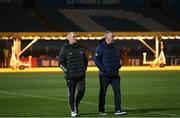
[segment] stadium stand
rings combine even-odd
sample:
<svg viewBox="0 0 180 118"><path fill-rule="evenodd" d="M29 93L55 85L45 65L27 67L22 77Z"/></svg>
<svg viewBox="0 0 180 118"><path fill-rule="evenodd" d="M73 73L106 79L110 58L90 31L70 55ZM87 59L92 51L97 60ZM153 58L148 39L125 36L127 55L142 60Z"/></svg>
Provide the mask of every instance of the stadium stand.
<svg viewBox="0 0 180 118"><path fill-rule="evenodd" d="M8 2L8 4L0 3L0 32L49 32L53 31L62 32L67 32L72 31L79 32L104 31L109 30L117 32L145 32L151 31L155 32L160 31L180 31L180 20L179 11L178 0L174 4L170 4L167 0L162 5L158 6L157 4L153 5L149 4L142 7L145 1L139 5L135 4L140 0L122 0L121 5L117 6L97 5L60 5L67 0L58 1L60 0L37 0L37 3L32 4L32 6L24 5L24 3L19 0L14 0L14 2ZM22 56L26 57L30 54L34 57L57 57L61 48L65 41L61 41L38 41L32 46L32 50L26 51ZM123 54L125 50L128 50L128 56L131 58L142 58L142 52L148 52L148 56L152 57L154 56L144 45L137 41L131 40L132 41L122 40L118 41L117 45ZM168 57L176 56L180 56L179 52L180 50L179 45L179 40L168 40L164 42L165 48L164 50ZM93 54L98 43L98 40L86 40L80 42L86 49L88 54L91 55ZM149 41L150 45L154 45L154 41ZM23 43L21 47L25 47L27 43ZM7 45L12 45L10 41ZM30 41L23 41L26 42Z"/></svg>
<svg viewBox="0 0 180 118"><path fill-rule="evenodd" d="M74 23L68 18L63 15L63 14L58 11L59 7L57 6L51 6L43 5L39 5L37 8L37 9L42 16L47 19L52 23L53 23L57 26L58 30L55 31L60 31L64 32L69 31L85 31L82 28L78 27L78 25Z"/></svg>
<svg viewBox="0 0 180 118"><path fill-rule="evenodd" d="M147 18L145 17L141 14L137 14L133 12L129 12L128 10L119 9L115 9L111 8L113 9L72 9L58 10L63 14L81 27L85 29L85 31L104 31L108 29L112 29L113 26L120 27L123 29L114 29L113 31L123 31L125 30L124 29L128 29L124 31L143 31L145 29L149 31L169 31L170 29L164 25L163 25L159 22L150 18ZM98 20L96 19L100 20L100 22L96 22L90 17L97 17L94 19ZM76 17L77 15L81 17ZM131 28L134 27L136 28L133 29ZM99 24L97 23L101 23L101 25ZM85 19L87 20L82 20ZM110 25L105 25L108 24ZM137 27L134 26L139 26ZM122 25L123 24L125 25ZM109 27L106 27L107 26ZM142 29L139 29L140 28Z"/></svg>
<svg viewBox="0 0 180 118"><path fill-rule="evenodd" d="M0 31L3 32L17 32L36 31L47 31L45 27L30 15L23 6L16 4L17 5L9 4L0 4Z"/></svg>
<svg viewBox="0 0 180 118"><path fill-rule="evenodd" d="M20 4L0 4L0 15L3 16L0 20L1 28L0 26L0 31L16 32L23 31L29 31L27 32L36 31L68 31L77 31L79 32L84 31L88 32L95 31L103 31L107 30L118 31L179 31L180 28L179 15L178 13L179 7L170 6L168 7L164 6L159 8L155 8L151 6L147 6L141 7L131 5L127 6L113 6L79 5L68 5L70 6L64 5L56 5L42 4L40 0L35 6L31 7L27 7ZM7 21L8 25L3 22Z"/></svg>

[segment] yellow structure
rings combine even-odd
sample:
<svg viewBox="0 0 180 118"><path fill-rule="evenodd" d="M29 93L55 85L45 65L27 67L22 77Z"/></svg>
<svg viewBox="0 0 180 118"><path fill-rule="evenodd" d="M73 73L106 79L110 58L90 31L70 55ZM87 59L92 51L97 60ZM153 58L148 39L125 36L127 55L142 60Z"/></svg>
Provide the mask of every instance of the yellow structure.
<svg viewBox="0 0 180 118"><path fill-rule="evenodd" d="M155 67L159 66L163 67L166 63L165 55L163 51L163 45L162 40L170 39L168 40L176 39L180 39L180 32L114 32L116 41L117 40L138 40L140 41L155 54L155 59L152 61L146 61L146 53L143 53L143 64L147 64L153 66L151 67ZM20 55L26 50L34 43L38 40L65 40L66 38L67 32L20 32L16 33L10 32L0 32L0 40L13 40L12 53L10 64L11 67L15 69L16 69L23 66L25 67L26 66L31 67L31 63L26 63L28 64L22 63L19 59ZM82 40L99 40L103 38L103 32L77 32L77 39ZM21 48L21 40L32 40L30 44L28 44L22 51ZM155 38L155 45L156 45L155 49L151 48L144 40L154 40ZM160 54L159 51L159 43L161 48Z"/></svg>

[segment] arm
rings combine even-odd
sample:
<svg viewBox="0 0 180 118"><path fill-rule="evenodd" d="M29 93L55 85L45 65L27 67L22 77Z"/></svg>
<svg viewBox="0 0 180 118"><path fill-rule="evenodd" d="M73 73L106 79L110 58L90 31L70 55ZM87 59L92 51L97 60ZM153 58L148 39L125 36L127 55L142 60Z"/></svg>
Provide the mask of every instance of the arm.
<svg viewBox="0 0 180 118"><path fill-rule="evenodd" d="M58 63L61 69L65 72L67 72L66 58L66 56L65 47L63 47L60 52L59 55L59 63Z"/></svg>
<svg viewBox="0 0 180 118"><path fill-rule="evenodd" d="M105 72L105 68L102 62L103 51L102 47L98 46L96 49L94 59L96 65L100 70L101 71Z"/></svg>
<svg viewBox="0 0 180 118"><path fill-rule="evenodd" d="M84 51L84 59L86 68L87 70L88 63L88 59L86 54L85 53Z"/></svg>
<svg viewBox="0 0 180 118"><path fill-rule="evenodd" d="M117 51L119 55L119 61L120 59L119 68L120 69L122 65L122 56L120 51L118 49Z"/></svg>

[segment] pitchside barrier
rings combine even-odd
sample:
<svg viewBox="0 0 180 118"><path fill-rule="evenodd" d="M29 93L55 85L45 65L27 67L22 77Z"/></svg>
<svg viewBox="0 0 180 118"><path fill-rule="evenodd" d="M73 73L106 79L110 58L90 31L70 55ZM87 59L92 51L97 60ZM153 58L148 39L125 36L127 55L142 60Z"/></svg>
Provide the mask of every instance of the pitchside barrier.
<svg viewBox="0 0 180 118"><path fill-rule="evenodd" d="M32 68L36 67L34 68L41 67L58 67L58 58L51 58L53 57L45 58L39 58L33 57L35 58L31 58L31 66ZM166 65L169 66L180 66L180 56L166 56ZM143 59L139 57L140 58L136 57L132 57L128 59L128 66L143 66ZM94 61L92 60L94 59L88 59L88 67L94 67L96 66ZM24 63L28 63L29 62L29 58L20 58L20 61ZM150 57L148 58L153 60L154 57Z"/></svg>
<svg viewBox="0 0 180 118"><path fill-rule="evenodd" d="M40 60L41 62L37 59L33 59L30 55L28 59L29 60L20 58L23 53L32 45L39 40L66 40L66 38L67 32L30 32L32 33L26 32L10 33L2 32L4 33L0 33L0 39L3 40L13 40L13 44L11 48L11 54L10 65L14 70L19 69L24 69L25 67L29 67L29 68L38 66L36 65L40 63L41 63L41 65L45 65L45 67L51 67L54 65L58 65L57 60ZM115 38L115 40L138 40L148 48L154 55L153 59L150 60L146 58L148 54L145 52L142 53L143 57L142 64L145 65L149 65L152 67L164 67L167 63L167 61L163 50L164 50L163 40L167 40L180 39L180 32L114 32ZM103 37L103 32L77 32L77 39L80 40L101 40ZM33 40L23 49L21 49L21 43L23 43L23 40ZM147 43L146 44L146 40L155 40L155 48ZM134 65L138 65L138 60L136 60ZM35 66L32 64L36 63Z"/></svg>
<svg viewBox="0 0 180 118"><path fill-rule="evenodd" d="M125 67L123 66L120 70L120 72L127 71L125 72L132 71L149 71L147 72L152 71L180 71L180 66L166 66L163 68L158 68L160 67L154 68L153 68L149 66L125 66ZM0 68L0 73L21 73L26 72L24 73L35 72L58 72L63 73L62 69L61 69L58 67L47 67L49 68L43 67L39 67L37 68L27 68L23 70L18 70L20 69L13 70L10 68ZM97 72L99 71L97 67L88 67L87 72Z"/></svg>

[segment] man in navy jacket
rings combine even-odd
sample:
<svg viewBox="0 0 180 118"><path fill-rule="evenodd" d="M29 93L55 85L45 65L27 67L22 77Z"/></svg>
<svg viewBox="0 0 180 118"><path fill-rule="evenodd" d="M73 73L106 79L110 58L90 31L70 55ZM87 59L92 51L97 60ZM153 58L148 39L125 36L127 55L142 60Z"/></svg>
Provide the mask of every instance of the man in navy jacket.
<svg viewBox="0 0 180 118"><path fill-rule="evenodd" d="M120 58L120 54L119 50L115 47L114 46L114 37L112 32L108 31L104 34L105 39L101 41L101 43L97 46L95 54L95 62L97 66L99 69L100 90L99 93L99 109L100 115L107 115L107 113L105 111L105 98L107 90L109 84L111 84L112 87L114 92L115 113L113 113L116 115L121 115L126 114L126 112L122 112L121 105L121 100L120 81L119 70L121 67Z"/></svg>

